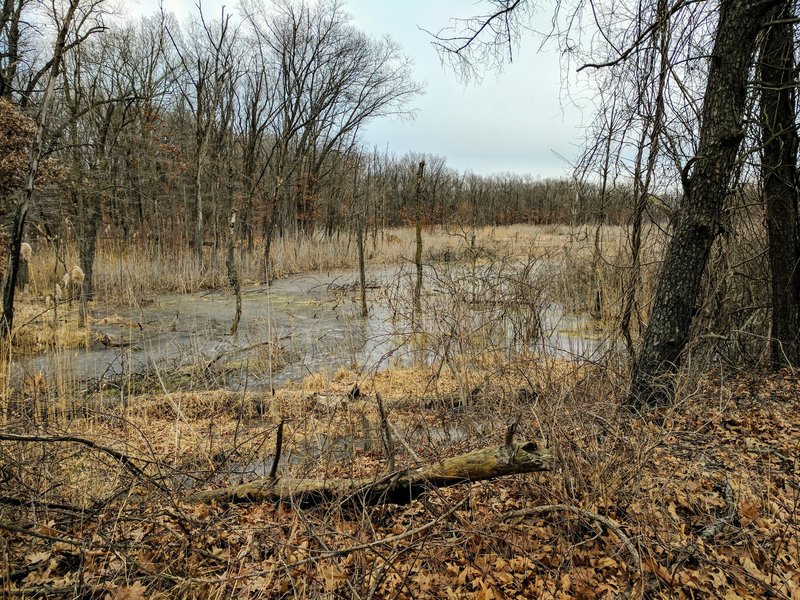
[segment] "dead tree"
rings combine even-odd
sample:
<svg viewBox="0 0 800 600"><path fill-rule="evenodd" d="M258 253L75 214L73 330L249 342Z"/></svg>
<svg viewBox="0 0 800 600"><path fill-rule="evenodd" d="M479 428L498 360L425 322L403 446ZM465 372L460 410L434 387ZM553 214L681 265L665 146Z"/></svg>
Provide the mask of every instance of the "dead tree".
<svg viewBox="0 0 800 600"><path fill-rule="evenodd" d="M350 480L299 479L267 477L239 485L200 492L187 499L192 502L260 502L264 501L297 503L301 506L309 506L332 501L361 504L379 504L383 503L406 504L433 489L517 474L554 470L555 460L549 450L534 442L520 443L510 443L478 450L415 469L404 470L381 478L369 478Z"/></svg>

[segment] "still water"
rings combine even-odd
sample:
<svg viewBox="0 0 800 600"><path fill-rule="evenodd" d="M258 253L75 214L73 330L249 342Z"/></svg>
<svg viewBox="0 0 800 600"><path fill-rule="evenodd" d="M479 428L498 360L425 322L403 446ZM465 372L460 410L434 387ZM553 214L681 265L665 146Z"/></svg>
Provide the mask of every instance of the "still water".
<svg viewBox="0 0 800 600"><path fill-rule="evenodd" d="M271 284L242 290L242 316L236 336L229 334L236 304L231 292L222 290L192 294L160 296L141 306L126 309L95 307L92 311L92 344L88 349L64 350L16 361L11 369L15 378L40 370L49 382L58 377L91 387L147 372L168 383L177 373L208 375L207 387L267 389L318 371L342 367L375 370L408 363L414 358L431 361L440 356L441 348L451 346L442 338L448 336L446 310L452 291L437 289L436 282L425 280L425 317L418 326L428 335L412 335L409 295L414 283L410 270L394 267L370 270L367 274L369 317L361 317L356 271L346 270L289 276ZM536 334L527 338L521 331L518 310L487 310L478 297L450 326L461 333L466 321L475 324L473 337L491 336L493 347L504 346L510 351L530 349L587 360L602 350L602 343L586 333L589 317L566 314L557 302L539 308L535 314Z"/></svg>

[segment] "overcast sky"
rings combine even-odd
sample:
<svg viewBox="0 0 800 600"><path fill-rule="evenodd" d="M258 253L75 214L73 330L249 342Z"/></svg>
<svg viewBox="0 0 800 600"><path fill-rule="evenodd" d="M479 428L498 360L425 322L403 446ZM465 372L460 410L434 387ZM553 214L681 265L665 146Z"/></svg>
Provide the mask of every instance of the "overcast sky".
<svg viewBox="0 0 800 600"><path fill-rule="evenodd" d="M413 151L444 156L449 166L482 174L509 172L545 177L568 176L570 169L568 162L576 156L583 114L565 96L558 54L554 49L539 50L538 40L524 39L511 64L507 64L502 73L486 73L482 81L465 84L440 60L425 29L435 31L447 26L451 17L466 17L480 11L481 4L462 0L345 0L345 8L352 15L354 24L368 34L379 37L387 34L400 44L405 54L412 59L415 76L425 84L425 92L413 103L418 115L411 122L384 118L373 122L362 134L364 144L400 155ZM165 10L176 14L181 21L196 10L194 0L164 0ZM156 12L159 0L129 0L125 4L133 16ZM236 12L236 0L202 0L205 15L217 15L223 3ZM550 15L543 12L537 16L542 30L546 29Z"/></svg>

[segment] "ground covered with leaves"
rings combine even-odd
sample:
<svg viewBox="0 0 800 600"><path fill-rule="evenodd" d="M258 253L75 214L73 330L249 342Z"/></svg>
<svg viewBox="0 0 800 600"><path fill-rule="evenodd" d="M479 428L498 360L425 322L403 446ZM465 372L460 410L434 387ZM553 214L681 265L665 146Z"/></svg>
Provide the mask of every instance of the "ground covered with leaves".
<svg viewBox="0 0 800 600"><path fill-rule="evenodd" d="M800 486L796 458L800 449L800 382L793 374L718 376L682 386L675 407L646 415L632 415L618 408L623 385L610 370L589 365L531 365L527 362L455 375L428 369L391 371L367 377L349 372L315 377L272 394L215 392L134 398L123 406L93 406L50 421L48 427L10 418L0 431L0 514L3 593L8 596L106 598L429 598L697 598L793 598L800 594ZM322 478L381 477L389 471L377 408L376 395L381 394L390 426L397 470L501 442L515 421L517 438L546 443L560 463L556 471L437 489L406 506L336 503L301 509L290 504L204 505L186 501L192 491L229 485L267 475L272 464L278 421L285 420L284 445L279 474Z"/></svg>

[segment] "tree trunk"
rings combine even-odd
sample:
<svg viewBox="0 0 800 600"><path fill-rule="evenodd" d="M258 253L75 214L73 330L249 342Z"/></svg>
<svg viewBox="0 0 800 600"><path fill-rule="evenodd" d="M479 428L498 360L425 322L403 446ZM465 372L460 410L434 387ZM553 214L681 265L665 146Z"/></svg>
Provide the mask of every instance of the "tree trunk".
<svg viewBox="0 0 800 600"><path fill-rule="evenodd" d="M234 319L231 326L230 333L233 337L237 335L239 322L241 317L242 309L242 299L239 279L235 264L236 219L237 214L235 208L231 207L229 219L229 230L226 265L229 282L233 289L235 296L236 306Z"/></svg>
<svg viewBox="0 0 800 600"><path fill-rule="evenodd" d="M89 202L87 207L83 191L78 191L79 220L79 262L85 277L80 284L79 297L79 327L85 327L87 319L87 303L93 299L93 270L96 253L98 228L101 215L99 205L99 200L94 193L89 195Z"/></svg>
<svg viewBox="0 0 800 600"><path fill-rule="evenodd" d="M365 238L367 223L366 219L371 191L371 176L370 167L368 163L367 170L367 176L365 184L365 195L357 205L357 215L356 219L357 235L359 277L360 291L361 313L362 318L367 318L369 314L366 296L365 249ZM358 164L354 170L353 192L353 196L356 197L356 191L358 187Z"/></svg>
<svg viewBox="0 0 800 600"><path fill-rule="evenodd" d="M52 64L48 76L48 80L36 121L36 131L31 149L27 175L23 195L18 203L13 226L9 251L9 266L6 276L3 294L3 313L0 319L0 339L9 337L13 325L15 286L19 271L21 247L27 215L29 210L40 159L43 151L43 142L44 132L52 100L55 82L60 68L67 34L80 0L71 0L66 14L59 30L55 45Z"/></svg>
<svg viewBox="0 0 800 600"><path fill-rule="evenodd" d="M495 478L508 475L553 470L556 464L551 453L534 442L490 447L447 459L435 464L394 474L381 479L369 478L350 480L335 480L272 478L265 478L239 485L201 492L187 498L191 502L259 502L264 501L296 503L301 506L309 506L327 502L357 502L361 504L406 504L432 489Z"/></svg>
<svg viewBox="0 0 800 600"><path fill-rule="evenodd" d="M195 163L194 167L195 182L195 191L194 205L195 219L194 242L197 266L202 275L204 263L204 232L203 213L202 180L205 150L209 124L205 121L203 96L204 84L201 80L195 85L197 100L195 126Z"/></svg>
<svg viewBox="0 0 800 600"><path fill-rule="evenodd" d="M270 203L268 207L268 213L264 218L264 223L263 242L264 246L263 255L263 277L264 281L267 285L271 285L273 274L271 266L271 248L276 221L278 208L278 203L281 187L283 183L282 178L278 177L275 182L275 185Z"/></svg>
<svg viewBox="0 0 800 600"><path fill-rule="evenodd" d="M800 255L798 244L798 195L796 165L798 138L795 122L795 107L793 37L793 26L787 22L768 28L762 47L761 70L762 91L761 104L763 151L762 163L763 191L765 200L772 299L771 361L773 368L800 365L800 275L797 271ZM773 12L776 21L794 17L790 12Z"/></svg>
<svg viewBox="0 0 800 600"><path fill-rule="evenodd" d="M358 262L359 270L360 297L361 309L361 315L364 319L369 316L366 295L365 255L364 240L365 220L361 214L357 219L356 225L357 229Z"/></svg>
<svg viewBox="0 0 800 600"><path fill-rule="evenodd" d="M746 86L758 34L771 10L780 0L756 2L748 0L729 0L722 2L713 53L710 59L704 104L702 111L698 151L691 163L694 167L692 177L685 177L684 192L675 230L667 251L641 353L633 370L632 385L628 403L636 408L670 403L673 397L672 375L677 369L688 339L700 292L700 285L712 244L720 232L721 210L728 194L740 144L744 136L743 118L746 104Z"/></svg>
<svg viewBox="0 0 800 600"><path fill-rule="evenodd" d="M91 206L86 207L87 215L87 220L84 227L81 228L80 253L80 259L81 267L84 273L83 293L86 301L91 301L94 295L93 276L93 271L96 254L97 242L97 234L101 218L101 212L97 203L99 199L91 198Z"/></svg>
<svg viewBox="0 0 800 600"><path fill-rule="evenodd" d="M416 283L414 289L414 299L413 318L415 329L418 324L421 317L421 297L423 270L422 267L422 203L425 161L420 161L418 168L415 196L415 215L416 237L415 263L416 269Z"/></svg>
<svg viewBox="0 0 800 600"><path fill-rule="evenodd" d="M195 221L194 242L197 265L202 273L204 259L203 208L201 185L202 164L201 151L201 146L198 145L195 169Z"/></svg>
<svg viewBox="0 0 800 600"><path fill-rule="evenodd" d="M0 97L11 101L14 89L17 69L20 63L19 46L21 37L20 29L21 14L27 0L4 0L2 9L2 28L7 31L4 51L5 67L0 70Z"/></svg>

